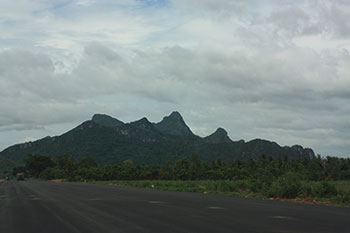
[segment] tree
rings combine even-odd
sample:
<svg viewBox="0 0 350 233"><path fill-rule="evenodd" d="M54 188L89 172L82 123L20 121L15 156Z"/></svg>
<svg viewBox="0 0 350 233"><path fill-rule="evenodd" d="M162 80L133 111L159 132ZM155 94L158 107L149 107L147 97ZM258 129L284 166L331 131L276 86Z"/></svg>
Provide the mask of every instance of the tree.
<svg viewBox="0 0 350 233"><path fill-rule="evenodd" d="M86 157L82 159L81 159L79 163L79 167L82 168L90 168L97 167L98 165L95 159L91 157Z"/></svg>
<svg viewBox="0 0 350 233"><path fill-rule="evenodd" d="M199 169L201 167L201 163L200 159L198 155L194 153L192 153L191 156L191 167L195 169Z"/></svg>
<svg viewBox="0 0 350 233"><path fill-rule="evenodd" d="M66 176L72 176L74 171L77 169L77 164L73 156L66 154L58 156L57 155L56 161L59 169L62 169L66 174Z"/></svg>
<svg viewBox="0 0 350 233"><path fill-rule="evenodd" d="M307 175L308 179L314 181L323 180L325 176L324 175L324 170L322 164L322 160L320 156L321 155L317 155L317 157L310 160L309 165L308 163Z"/></svg>
<svg viewBox="0 0 350 233"><path fill-rule="evenodd" d="M54 161L52 160L50 156L44 155L38 155L40 154L33 155L31 154L27 156L25 160L25 166L26 168L32 176L37 177L39 177L40 173L49 167L54 167L55 165Z"/></svg>
<svg viewBox="0 0 350 233"><path fill-rule="evenodd" d="M176 161L175 166L175 173L174 175L176 179L184 180L188 180L190 178L189 167L190 169L190 164L187 158L185 157L182 158Z"/></svg>
<svg viewBox="0 0 350 233"><path fill-rule="evenodd" d="M200 159L198 155L194 153L192 153L191 158L191 180L200 179L202 175L201 168L201 163Z"/></svg>
<svg viewBox="0 0 350 233"><path fill-rule="evenodd" d="M123 161L123 167L127 169L130 169L134 168L134 162L133 161L129 159L130 160L127 160Z"/></svg>
<svg viewBox="0 0 350 233"><path fill-rule="evenodd" d="M124 162L123 160L122 169L122 176L124 179L128 179L128 180L136 178L135 177L135 169L134 162L131 160L125 160Z"/></svg>
<svg viewBox="0 0 350 233"><path fill-rule="evenodd" d="M295 198L299 193L301 189L301 179L299 175L300 174L289 172L288 172L278 178L272 185L271 189L270 190L270 195L273 196L291 198Z"/></svg>

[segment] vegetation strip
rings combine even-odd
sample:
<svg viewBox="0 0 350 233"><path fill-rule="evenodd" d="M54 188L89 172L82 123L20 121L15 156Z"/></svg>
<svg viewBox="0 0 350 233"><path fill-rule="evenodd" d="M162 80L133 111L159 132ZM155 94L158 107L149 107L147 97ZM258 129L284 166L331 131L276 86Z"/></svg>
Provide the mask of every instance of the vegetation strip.
<svg viewBox="0 0 350 233"><path fill-rule="evenodd" d="M105 184L111 186L132 187L154 189L168 191L175 191L196 192L206 194L221 194L240 197L251 198L257 198L271 200L286 200L303 203L323 204L343 206L346 207L350 207L349 196L344 198L343 185L345 184L350 188L350 181L337 182L333 181L327 182L322 181L312 182L303 181L301 184L301 188L298 192L296 196L285 196L275 193L274 187L266 192L262 191L254 191L256 182L252 180L228 181L224 180L208 180L186 181L176 180L178 181L154 180L116 180L114 181L91 181L88 183L101 184ZM282 186L284 192L291 191L291 189L286 189L286 186ZM309 193L304 190L312 190ZM296 186L291 185L294 189Z"/></svg>
<svg viewBox="0 0 350 233"><path fill-rule="evenodd" d="M132 160L127 160L120 164L98 165L94 159L89 156L77 162L73 156L68 155L58 156L54 161L50 156L42 155L29 155L25 160L25 166L14 168L14 175L23 172L30 176L46 180L61 180L84 182L92 182L96 181L113 185L129 186L179 191L210 193L220 193L238 196L277 199L292 199L296 201L350 206L350 159L330 157L323 158L319 156L311 159L306 158L290 160L286 158L274 159L262 155L259 159L242 160L236 159L229 162L225 162L218 159L209 163L201 161L198 156L193 155L189 158L183 158L174 162L170 161L163 166L153 165L135 165Z"/></svg>

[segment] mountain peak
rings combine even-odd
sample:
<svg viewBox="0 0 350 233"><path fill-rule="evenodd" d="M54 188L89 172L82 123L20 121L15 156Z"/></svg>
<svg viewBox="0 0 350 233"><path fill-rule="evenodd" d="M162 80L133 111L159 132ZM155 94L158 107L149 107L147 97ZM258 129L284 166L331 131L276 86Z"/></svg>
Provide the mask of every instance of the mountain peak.
<svg viewBox="0 0 350 233"><path fill-rule="evenodd" d="M222 136L227 136L228 134L226 130L220 127L218 128L217 129L214 133L217 134L224 135Z"/></svg>
<svg viewBox="0 0 350 233"><path fill-rule="evenodd" d="M140 128L147 129L149 129L153 127L153 124L145 117L141 118L141 119L130 123L130 124Z"/></svg>
<svg viewBox="0 0 350 233"><path fill-rule="evenodd" d="M228 134L226 130L222 128L219 127L215 132L208 136L204 138L207 142L214 143L222 143L231 142L231 140L228 136Z"/></svg>
<svg viewBox="0 0 350 233"><path fill-rule="evenodd" d="M163 133L166 134L174 135L179 136L192 136L193 134L188 126L187 126L180 113L176 111L173 111L169 116L165 116L162 121L156 124L155 125L156 128Z"/></svg>
<svg viewBox="0 0 350 233"><path fill-rule="evenodd" d="M131 123L136 123L149 124L153 124L145 117L142 118L136 121L135 121Z"/></svg>
<svg viewBox="0 0 350 233"><path fill-rule="evenodd" d="M183 120L182 116L181 115L178 111L174 111L167 117L169 118L181 120Z"/></svg>
<svg viewBox="0 0 350 233"><path fill-rule="evenodd" d="M105 114L94 114L92 118L92 122L93 121L99 124L104 126L111 127L119 126L124 124L123 122L117 119L112 117Z"/></svg>

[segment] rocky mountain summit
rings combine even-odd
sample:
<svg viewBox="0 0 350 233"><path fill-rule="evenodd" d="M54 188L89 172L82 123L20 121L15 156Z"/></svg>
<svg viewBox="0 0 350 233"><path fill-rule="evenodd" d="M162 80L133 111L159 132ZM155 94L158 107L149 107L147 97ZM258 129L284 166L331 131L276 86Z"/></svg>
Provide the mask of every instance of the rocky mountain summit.
<svg viewBox="0 0 350 233"><path fill-rule="evenodd" d="M155 124L156 129L165 134L180 136L192 136L194 135L190 129L186 124L179 112L175 111L168 116L164 117L162 121L160 122Z"/></svg>

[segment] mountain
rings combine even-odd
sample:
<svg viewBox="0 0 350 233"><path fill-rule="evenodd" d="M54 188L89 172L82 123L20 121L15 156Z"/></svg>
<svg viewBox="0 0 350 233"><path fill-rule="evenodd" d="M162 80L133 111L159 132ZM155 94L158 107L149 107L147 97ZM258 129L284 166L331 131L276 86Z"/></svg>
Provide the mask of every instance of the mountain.
<svg viewBox="0 0 350 233"><path fill-rule="evenodd" d="M130 125L146 130L152 130L154 129L154 125L145 117L141 118L141 119L130 123Z"/></svg>
<svg viewBox="0 0 350 233"><path fill-rule="evenodd" d="M164 117L162 121L156 124L155 125L156 129L165 134L180 136L194 136L194 135L188 126L187 126L179 112L175 111L168 116Z"/></svg>
<svg viewBox="0 0 350 233"><path fill-rule="evenodd" d="M277 143L261 139L257 139L247 142L241 141L232 141L228 136L227 132L223 128L219 128L212 134L206 137L202 138L194 134L186 124L179 112L173 112L168 116L164 117L162 121L155 123L150 122L147 118L143 118L134 122L126 123L109 116L101 114L95 114L91 120L86 121L69 131L59 136L51 137L46 137L36 141L19 144L7 148L0 153L0 158L4 158L9 159L15 162L22 162L26 155L31 154L46 154L54 156L65 154L72 154L77 160L87 156L92 156L100 163L120 163L127 159L131 159L138 164L142 163L149 164L162 164L166 162L171 155L175 160L196 152L202 160L210 161L218 158L225 160L231 160L235 158L246 159L258 157L263 154L276 158L284 156L291 158L315 157L312 149L304 148L298 145L281 147Z"/></svg>
<svg viewBox="0 0 350 233"><path fill-rule="evenodd" d="M114 127L119 126L124 124L123 122L110 116L103 114L94 114L92 118L92 122L93 121L101 125L109 127Z"/></svg>
<svg viewBox="0 0 350 233"><path fill-rule="evenodd" d="M211 143L228 143L232 142L230 138L229 139L228 134L226 130L222 128L218 128L214 133L204 138L205 141Z"/></svg>

